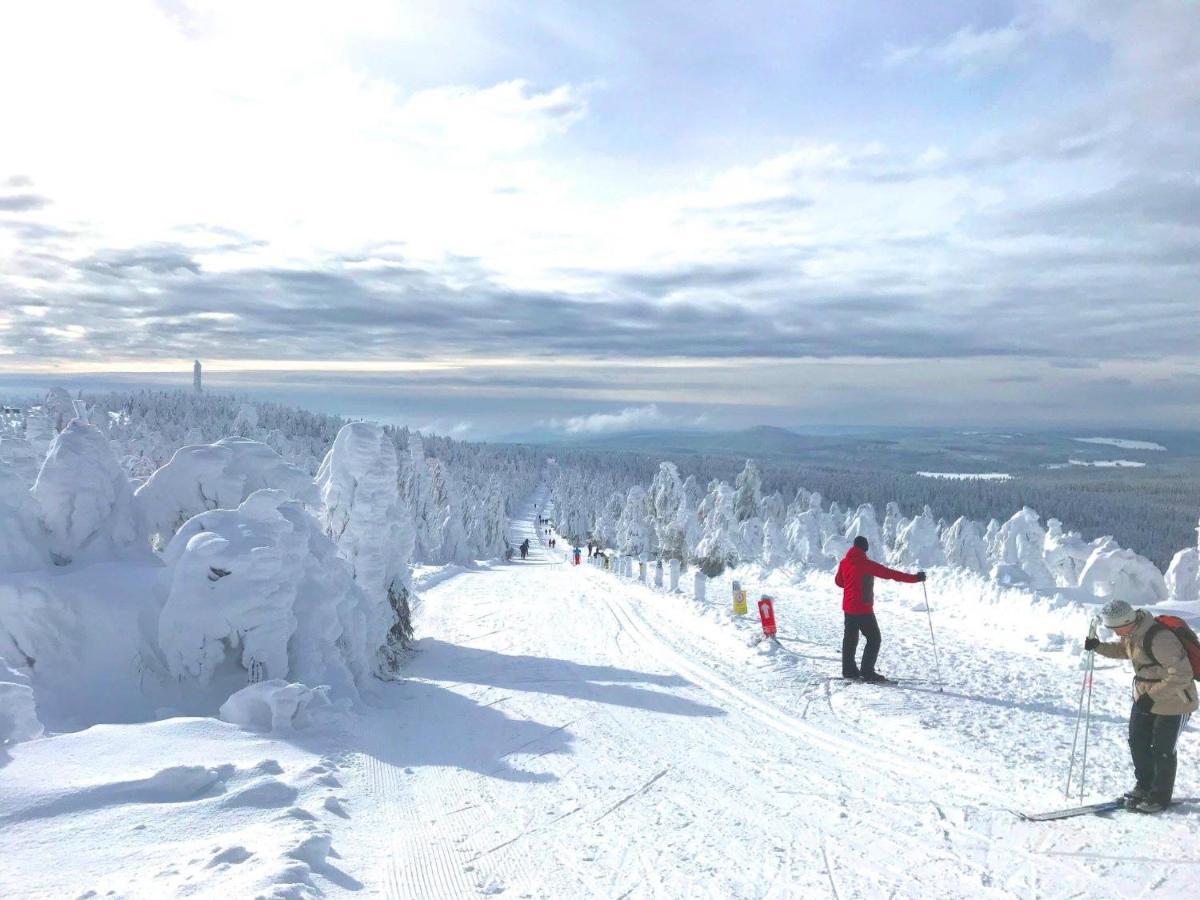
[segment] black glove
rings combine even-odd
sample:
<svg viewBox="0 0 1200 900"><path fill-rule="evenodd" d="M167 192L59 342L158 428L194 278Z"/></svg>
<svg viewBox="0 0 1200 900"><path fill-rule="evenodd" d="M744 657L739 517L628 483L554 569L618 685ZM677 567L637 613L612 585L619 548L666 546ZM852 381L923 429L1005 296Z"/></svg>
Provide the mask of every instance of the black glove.
<svg viewBox="0 0 1200 900"><path fill-rule="evenodd" d="M927 578L926 572L922 571L916 572L916 578L918 582L925 582Z"/></svg>
<svg viewBox="0 0 1200 900"><path fill-rule="evenodd" d="M1084 640L1084 651L1094 651L1099 645L1101 643L1099 639L1095 637L1089 637Z"/></svg>
<svg viewBox="0 0 1200 900"><path fill-rule="evenodd" d="M1138 697L1138 698L1134 705L1138 709L1143 712L1151 712L1154 702L1149 693L1145 693Z"/></svg>

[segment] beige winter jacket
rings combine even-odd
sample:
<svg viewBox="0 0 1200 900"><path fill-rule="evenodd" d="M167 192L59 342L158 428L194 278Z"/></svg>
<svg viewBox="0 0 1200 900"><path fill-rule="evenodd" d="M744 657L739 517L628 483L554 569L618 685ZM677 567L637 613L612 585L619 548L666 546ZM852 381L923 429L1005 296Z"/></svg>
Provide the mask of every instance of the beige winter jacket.
<svg viewBox="0 0 1200 900"><path fill-rule="evenodd" d="M1131 660L1134 668L1133 694L1135 702L1143 694L1149 693L1154 701L1151 712L1162 715L1181 715L1197 710L1197 694L1191 665L1181 642L1168 628L1160 628L1153 637L1151 648L1153 659L1144 652L1144 639L1148 630L1155 624L1153 616L1144 610L1137 610L1133 632L1116 642L1103 642L1096 647L1096 651L1105 657Z"/></svg>

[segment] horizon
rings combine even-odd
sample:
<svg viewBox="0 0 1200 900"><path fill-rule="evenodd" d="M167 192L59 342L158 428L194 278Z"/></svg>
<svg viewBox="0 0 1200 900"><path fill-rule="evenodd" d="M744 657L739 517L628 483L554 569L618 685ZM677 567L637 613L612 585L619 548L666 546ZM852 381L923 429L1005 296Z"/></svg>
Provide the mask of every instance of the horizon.
<svg viewBox="0 0 1200 900"><path fill-rule="evenodd" d="M0 78L22 87L0 97L7 133L0 164L0 384L45 379L169 381L206 358L206 381L482 440L508 434L707 424L874 423L881 427L1165 428L1200 420L1200 223L1196 149L1200 128L1200 6L1180 0L1081 4L1073 0L889 4L714 3L520 4L506 8L421 0L322 5L133 0L11 6L0 11Z"/></svg>

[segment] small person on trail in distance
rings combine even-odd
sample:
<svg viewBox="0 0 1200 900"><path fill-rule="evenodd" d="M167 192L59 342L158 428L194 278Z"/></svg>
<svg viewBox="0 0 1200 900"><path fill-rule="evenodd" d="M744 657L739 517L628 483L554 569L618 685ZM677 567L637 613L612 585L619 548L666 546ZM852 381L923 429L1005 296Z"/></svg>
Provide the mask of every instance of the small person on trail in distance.
<svg viewBox="0 0 1200 900"><path fill-rule="evenodd" d="M530 547L530 543L527 537L520 546L520 550L522 559L525 560L527 557Z"/></svg>
<svg viewBox="0 0 1200 900"><path fill-rule="evenodd" d="M894 682L874 670L881 643L881 636L873 608L873 592L874 578L879 577L909 583L923 582L927 577L923 571L913 574L893 570L868 558L869 541L864 537L858 536L839 564L834 583L843 590L844 633L842 651L842 678L849 680L859 680L869 683L890 684ZM860 669L856 664L856 653L860 631L867 640Z"/></svg>
<svg viewBox="0 0 1200 900"><path fill-rule="evenodd" d="M1160 623L1146 610L1135 610L1124 600L1111 600L1101 610L1102 623L1119 637L1119 642L1103 642L1096 638L1087 638L1084 648L1110 658L1131 660L1134 668L1132 691L1134 700L1129 719L1128 739L1137 784L1124 795L1127 808L1141 813L1158 813L1171 804L1177 764L1176 743L1192 712L1197 709L1197 695L1192 665L1182 642L1170 628Z"/></svg>

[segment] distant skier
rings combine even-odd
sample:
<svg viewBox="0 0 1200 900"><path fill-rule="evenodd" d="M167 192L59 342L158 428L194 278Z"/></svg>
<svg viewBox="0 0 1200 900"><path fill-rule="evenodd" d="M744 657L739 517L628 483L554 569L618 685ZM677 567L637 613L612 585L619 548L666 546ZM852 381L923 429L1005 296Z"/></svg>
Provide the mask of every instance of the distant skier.
<svg viewBox="0 0 1200 900"><path fill-rule="evenodd" d="M520 551L522 560L526 560L527 558L530 547L530 543L527 537L520 545Z"/></svg>
<svg viewBox="0 0 1200 900"><path fill-rule="evenodd" d="M577 566L580 565L582 549L578 546L573 547L573 564Z"/></svg>
<svg viewBox="0 0 1200 900"><path fill-rule="evenodd" d="M1191 714L1198 706L1192 665L1182 641L1170 627L1159 622L1147 610L1135 610L1124 600L1111 600L1101 610L1102 623L1119 637L1118 642L1105 642L1089 637L1084 644L1085 650L1093 650L1108 658L1132 660L1134 672L1132 690L1134 701L1130 712L1128 739L1137 784L1124 795L1127 808L1144 813L1158 813L1171 804L1177 764L1176 743Z"/></svg>
<svg viewBox="0 0 1200 900"><path fill-rule="evenodd" d="M881 643L881 635L873 609L873 589L875 577L910 583L925 581L925 572L910 574L891 569L868 558L869 542L864 536L858 536L840 563L835 578L835 584L843 589L844 635L842 649L842 678L857 679L865 682L890 684L894 682L874 670ZM859 632L867 639L860 668L855 664Z"/></svg>

